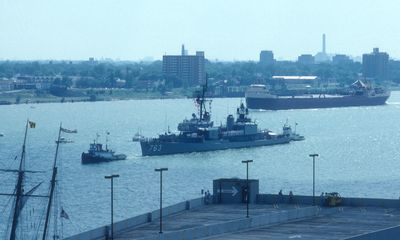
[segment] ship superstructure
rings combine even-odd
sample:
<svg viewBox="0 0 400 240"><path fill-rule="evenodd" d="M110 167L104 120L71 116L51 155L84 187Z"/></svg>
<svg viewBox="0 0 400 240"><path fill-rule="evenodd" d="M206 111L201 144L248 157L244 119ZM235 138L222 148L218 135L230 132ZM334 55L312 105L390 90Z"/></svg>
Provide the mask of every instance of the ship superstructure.
<svg viewBox="0 0 400 240"><path fill-rule="evenodd" d="M142 153L143 156L161 155L182 153L218 150L263 146L269 145L289 143L292 139L289 135L281 133L275 133L267 129L259 129L257 124L249 117L249 111L242 102L236 112L236 118L232 115L228 115L226 119L226 123L216 127L211 119L211 100L205 98L205 93L207 89L207 84L203 86L201 94L199 94L195 101L199 109L198 115L193 113L191 119L186 119L179 123L177 128L178 132L174 133L168 132L161 134L156 138L145 138L140 141ZM210 103L207 110L206 103Z"/></svg>
<svg viewBox="0 0 400 240"><path fill-rule="evenodd" d="M267 86L259 84L250 86L245 94L247 107L251 109L277 110L296 109L323 108L343 107L362 106L372 106L385 104L390 95L390 92L382 88L376 87L374 88L365 84L361 80L357 80L345 93L335 94L326 94L322 93L318 94L310 94L286 96L279 96L272 93L268 90Z"/></svg>

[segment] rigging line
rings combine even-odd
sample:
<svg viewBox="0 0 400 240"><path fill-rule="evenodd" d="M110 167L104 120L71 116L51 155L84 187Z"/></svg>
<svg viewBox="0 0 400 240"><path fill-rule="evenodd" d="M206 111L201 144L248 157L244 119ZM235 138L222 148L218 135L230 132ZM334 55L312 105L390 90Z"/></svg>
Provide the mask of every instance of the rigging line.
<svg viewBox="0 0 400 240"><path fill-rule="evenodd" d="M42 224L43 226L43 220L46 212L46 208L45 207L46 202L44 199L42 202L41 208L42 210L40 216L39 214L40 221L39 219L38 230L35 240L36 239L40 239L37 236L39 236L39 229L40 231Z"/></svg>
<svg viewBox="0 0 400 240"><path fill-rule="evenodd" d="M58 196L57 185L58 185L56 180L55 185L55 190L53 204L54 205L53 208L54 213L53 218L54 216L53 221L54 226L53 233L53 238L55 238L55 236L58 236L58 204L58 199L57 201Z"/></svg>
<svg viewBox="0 0 400 240"><path fill-rule="evenodd" d="M12 158L10 157L6 159L12 159L12 160L5 162L8 163L8 166L3 168L4 169L12 169L12 165L15 163L18 158L18 155L17 155ZM2 163L4 167L5 164L6 163ZM7 172L2 172L5 173Z"/></svg>
<svg viewBox="0 0 400 240"><path fill-rule="evenodd" d="M69 219L67 219L70 223L73 228L78 232L82 232L83 231L83 227L82 229L78 224L77 226L71 219L70 217Z"/></svg>
<svg viewBox="0 0 400 240"><path fill-rule="evenodd" d="M32 235L32 239L37 239L38 233L41 227L41 223L43 218L43 214L44 214L42 209L44 209L44 203L47 201L44 199L40 199L39 203L35 204L35 205L39 210L36 211L36 213L34 212L35 208L33 208L33 218L34 220L30 221L35 223L35 227L34 230L35 230Z"/></svg>
<svg viewBox="0 0 400 240"><path fill-rule="evenodd" d="M10 196L6 204L1 212L1 215L4 215L4 213L8 205L11 201L13 198L13 196ZM15 188L13 193L14 195L15 193Z"/></svg>
<svg viewBox="0 0 400 240"><path fill-rule="evenodd" d="M62 172L63 166L62 156L63 152L63 147L60 147L58 150L59 159L57 163L58 163L58 171L57 173L58 177L55 183L55 187L54 206L54 231L53 235L56 235L59 239L60 237L60 232L61 230L61 240L63 237L63 219L64 218L60 217L60 210L62 207L61 192L62 194L62 176L63 170ZM58 228L59 224L58 222L59 218L60 218L61 225L61 229L59 230Z"/></svg>
<svg viewBox="0 0 400 240"><path fill-rule="evenodd" d="M8 221L7 221L9 224L7 224L7 227L5 232L5 236L7 236L7 235L10 230L11 225L10 222L11 224L12 218L12 211L13 207L12 207L11 207L9 216L8 217ZM15 205L15 202L13 202L12 205L13 206Z"/></svg>

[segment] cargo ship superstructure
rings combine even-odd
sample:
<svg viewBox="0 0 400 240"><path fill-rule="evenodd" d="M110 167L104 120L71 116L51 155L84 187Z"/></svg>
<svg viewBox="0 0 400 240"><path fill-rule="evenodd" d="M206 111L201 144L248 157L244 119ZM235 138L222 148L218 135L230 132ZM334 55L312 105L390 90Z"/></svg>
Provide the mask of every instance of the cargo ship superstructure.
<svg viewBox="0 0 400 240"><path fill-rule="evenodd" d="M267 86L259 84L251 85L246 92L245 98L247 107L251 109L278 110L297 109L324 108L344 107L363 106L372 106L385 104L390 95L390 91L378 87L373 88L365 84L360 80L353 83L346 93L338 94L326 94L322 93L318 94L310 94L286 96L279 96L272 93L268 90Z"/></svg>

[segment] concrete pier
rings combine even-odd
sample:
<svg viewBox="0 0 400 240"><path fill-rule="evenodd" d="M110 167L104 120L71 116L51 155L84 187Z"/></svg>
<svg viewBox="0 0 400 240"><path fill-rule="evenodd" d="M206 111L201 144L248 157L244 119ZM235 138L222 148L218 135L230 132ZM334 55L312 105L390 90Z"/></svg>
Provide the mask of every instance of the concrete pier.
<svg viewBox="0 0 400 240"><path fill-rule="evenodd" d="M340 205L334 207L322 206L323 197L315 197L316 206L312 206L313 199L311 196L263 194L258 194L258 183L253 184L255 189L248 188L252 195L249 207L249 218L246 217L246 196L238 193L246 193L242 190L243 180L227 180L221 179L225 182L216 181L212 199L199 198L183 202L163 208L163 233L159 234L159 220L160 214L158 210L114 223L114 239L124 240L131 239L152 240L161 239L165 240L186 239L213 239L217 240L228 239L290 239L294 238L311 239L350 239L359 240L382 239L398 239L400 232L400 200L390 199L343 198ZM90 240L107 239L110 230L108 226L104 226L69 237L68 240ZM245 201L240 203L236 201Z"/></svg>

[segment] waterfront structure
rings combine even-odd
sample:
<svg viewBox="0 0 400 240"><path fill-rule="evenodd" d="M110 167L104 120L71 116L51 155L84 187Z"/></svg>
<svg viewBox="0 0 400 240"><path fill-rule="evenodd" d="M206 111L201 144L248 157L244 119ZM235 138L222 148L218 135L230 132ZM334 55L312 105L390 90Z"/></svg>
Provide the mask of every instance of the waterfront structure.
<svg viewBox="0 0 400 240"><path fill-rule="evenodd" d="M272 51L264 50L260 52L259 63L264 66L269 66L273 65L275 61L273 52Z"/></svg>
<svg viewBox="0 0 400 240"><path fill-rule="evenodd" d="M200 85L204 83L206 78L205 67L205 57L203 51L197 51L195 55L188 55L187 51L182 44L181 55L164 55L162 69L163 75L167 80L172 79L177 79L181 82L183 86L191 86Z"/></svg>
<svg viewBox="0 0 400 240"><path fill-rule="evenodd" d="M367 78L371 78L375 80L376 81L383 81L387 79L388 66L389 56L386 52L381 52L380 53L379 48L374 48L372 53L368 54L363 54L362 63L362 65L363 77Z"/></svg>
<svg viewBox="0 0 400 240"><path fill-rule="evenodd" d="M314 56L313 56L310 54L303 54L298 57L298 63L306 65L310 65L315 63L315 61Z"/></svg>
<svg viewBox="0 0 400 240"><path fill-rule="evenodd" d="M204 197L184 201L164 208L158 211L147 212L141 215L115 222L115 239L121 240L126 239L193 239L193 235L198 239L218 240L233 239L241 240L254 239L286 239L301 238L326 240L331 239L346 239L350 240L369 239L397 239L400 229L398 222L400 218L400 207L398 199L356 198L351 197L341 198L337 192L327 193L319 197L314 206L312 204L314 197L301 195L292 192L280 194L271 194L261 193L258 179L221 178L213 180L213 192L212 196L205 195ZM86 240L109 239L109 226L102 226L66 238L66 240ZM250 218L242 218L237 216L247 215L247 199L250 204L252 212ZM161 221L161 216L163 225L168 231L163 232L161 236L158 230L159 226L156 221Z"/></svg>
<svg viewBox="0 0 400 240"><path fill-rule="evenodd" d="M9 91L14 89L14 81L9 79L3 78L4 79L0 79L0 91Z"/></svg>

